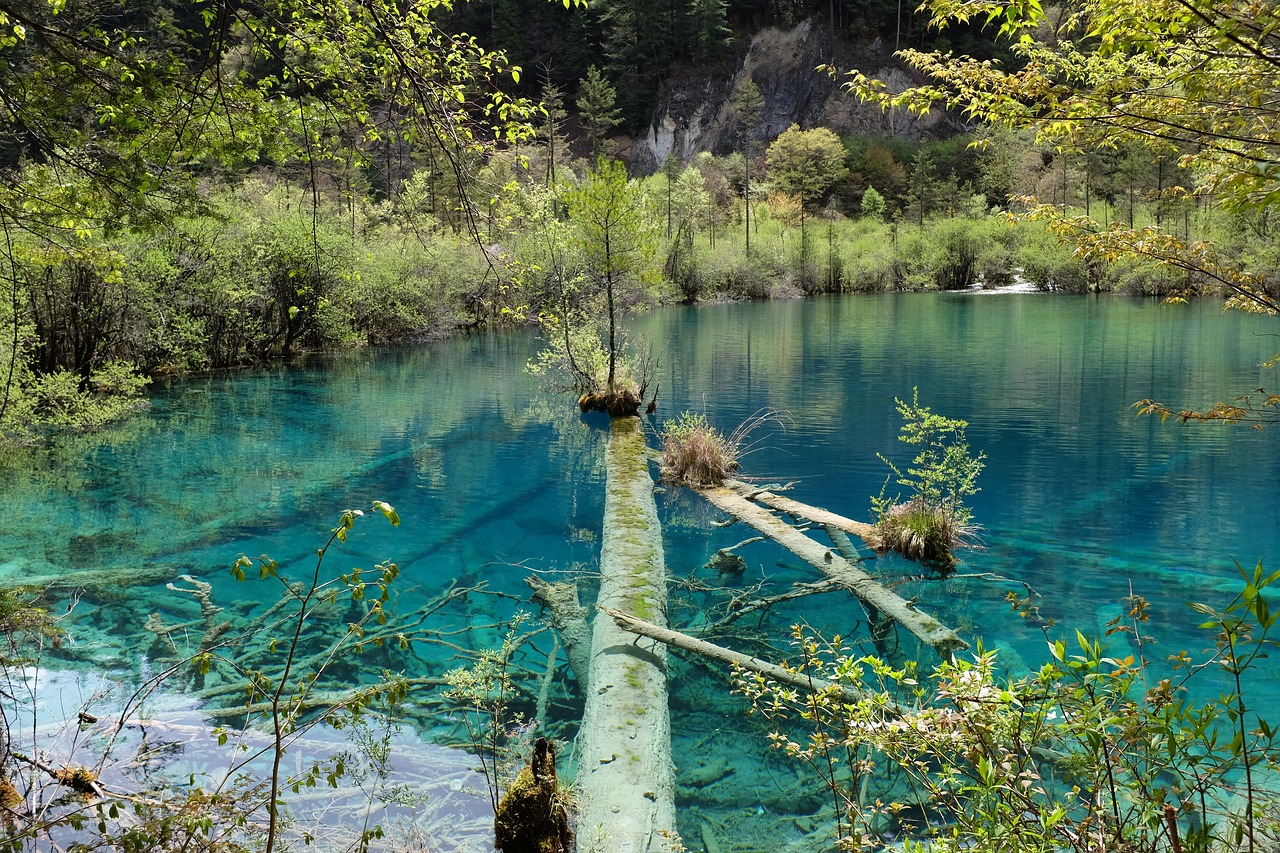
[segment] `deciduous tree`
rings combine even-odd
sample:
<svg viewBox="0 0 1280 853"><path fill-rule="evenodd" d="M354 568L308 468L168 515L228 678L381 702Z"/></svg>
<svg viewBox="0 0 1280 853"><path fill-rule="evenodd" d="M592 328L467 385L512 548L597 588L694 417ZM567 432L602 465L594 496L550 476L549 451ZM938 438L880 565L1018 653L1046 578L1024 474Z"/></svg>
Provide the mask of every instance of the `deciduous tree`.
<svg viewBox="0 0 1280 853"><path fill-rule="evenodd" d="M928 0L934 28L979 21L998 28L1019 60L1016 68L942 52L901 51L899 55L934 81L899 92L856 71L849 73L848 88L863 98L921 113L942 106L996 126L1033 129L1039 142L1062 150L1095 151L1135 145L1147 151L1148 163L1161 159L1180 165L1179 181L1170 180L1163 192L1170 197L1210 197L1229 210L1246 212L1272 208L1280 201L1280 102L1273 82L1280 67L1280 6L1244 0L1089 0L1051 10L1036 0ZM1185 271L1227 291L1229 307L1280 316L1276 282L1231 263L1210 243L1189 241L1161 228L1111 222L1103 225L1066 208L1024 199L1028 213L1078 243L1078 254L1088 259L1138 258ZM1178 413L1184 419L1275 421L1280 398L1264 394L1200 412L1189 410ZM1168 416L1169 408L1143 400L1144 410Z"/></svg>
<svg viewBox="0 0 1280 853"><path fill-rule="evenodd" d="M771 181L782 191L798 195L806 205L811 205L821 200L847 172L844 164L845 151L835 133L825 127L804 131L794 124L769 146L766 156Z"/></svg>

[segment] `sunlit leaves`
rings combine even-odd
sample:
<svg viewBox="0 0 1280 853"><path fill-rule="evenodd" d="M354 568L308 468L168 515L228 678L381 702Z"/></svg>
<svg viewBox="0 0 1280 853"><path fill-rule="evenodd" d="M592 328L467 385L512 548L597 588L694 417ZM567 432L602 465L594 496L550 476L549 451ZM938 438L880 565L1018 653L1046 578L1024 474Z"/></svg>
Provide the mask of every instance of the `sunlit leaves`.
<svg viewBox="0 0 1280 853"><path fill-rule="evenodd" d="M846 86L861 96L879 103L923 112L939 103L979 120L1007 126L1034 128L1044 143L1099 147L1132 140L1180 154L1201 187L1214 191L1223 202L1238 206L1272 205L1280 196L1280 105L1272 80L1280 66L1280 12L1274 5L1245 2L1210 3L1205 0L1089 0L1050 20L1035 0L934 0L926 4L936 27L951 21L982 20L1000 27L1020 61L1016 69L947 54L904 51L901 56L935 82L896 93L861 74L851 74Z"/></svg>

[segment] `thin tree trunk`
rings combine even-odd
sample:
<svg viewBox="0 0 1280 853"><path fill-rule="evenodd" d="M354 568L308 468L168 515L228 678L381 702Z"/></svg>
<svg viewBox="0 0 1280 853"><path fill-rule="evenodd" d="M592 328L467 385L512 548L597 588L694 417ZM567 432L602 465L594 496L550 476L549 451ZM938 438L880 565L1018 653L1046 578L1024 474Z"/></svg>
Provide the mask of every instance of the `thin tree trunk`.
<svg viewBox="0 0 1280 853"><path fill-rule="evenodd" d="M841 584L877 613L892 619L933 649L944 659L951 659L955 652L969 647L955 632L924 612L836 553L787 524L771 513L724 487L712 487L697 490L719 508L748 524Z"/></svg>
<svg viewBox="0 0 1280 853"><path fill-rule="evenodd" d="M777 682L811 693L834 691L844 702L855 703L867 699L867 694L848 685L839 685L809 676L801 672L789 670L777 665L670 629L659 626L614 609L604 607L603 612L610 616L619 627L629 632L653 639L670 647L696 654L709 660L757 673ZM888 705L885 710L899 710L896 706Z"/></svg>

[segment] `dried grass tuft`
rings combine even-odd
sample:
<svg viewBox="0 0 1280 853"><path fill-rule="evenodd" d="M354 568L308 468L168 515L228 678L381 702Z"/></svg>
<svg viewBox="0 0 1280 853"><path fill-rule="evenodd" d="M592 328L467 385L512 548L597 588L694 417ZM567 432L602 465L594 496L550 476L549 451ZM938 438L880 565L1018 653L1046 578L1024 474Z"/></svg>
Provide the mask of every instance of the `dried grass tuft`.
<svg viewBox="0 0 1280 853"><path fill-rule="evenodd" d="M666 483L696 487L719 485L739 469L739 445L709 424L705 416L685 412L677 420L665 422L662 432L663 442L661 477Z"/></svg>
<svg viewBox="0 0 1280 853"><path fill-rule="evenodd" d="M767 423L775 422L784 430L789 416L766 407L756 412L726 436L710 424L705 415L684 412L675 420L665 422L661 432L663 451L661 469L662 479L669 484L696 487L720 485L738 471L742 458L754 450L758 440L751 440L752 433Z"/></svg>
<svg viewBox="0 0 1280 853"><path fill-rule="evenodd" d="M979 528L961 520L945 505L930 505L919 496L894 505L882 514L877 524L877 551L897 551L910 559L941 568L952 568L956 562L952 552L955 548L975 545Z"/></svg>

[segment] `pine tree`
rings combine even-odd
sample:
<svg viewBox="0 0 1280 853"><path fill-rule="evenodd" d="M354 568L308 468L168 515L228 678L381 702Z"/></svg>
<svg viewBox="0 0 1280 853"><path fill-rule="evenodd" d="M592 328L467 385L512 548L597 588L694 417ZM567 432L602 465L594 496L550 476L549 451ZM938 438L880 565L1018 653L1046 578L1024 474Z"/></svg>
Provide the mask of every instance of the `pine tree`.
<svg viewBox="0 0 1280 853"><path fill-rule="evenodd" d="M597 158L610 155L611 142L606 145L609 132L621 122L621 112L616 106L617 96L616 89L602 75L596 65L588 67L587 76L580 81L580 91L576 104L578 108L584 133L591 145L592 156Z"/></svg>

